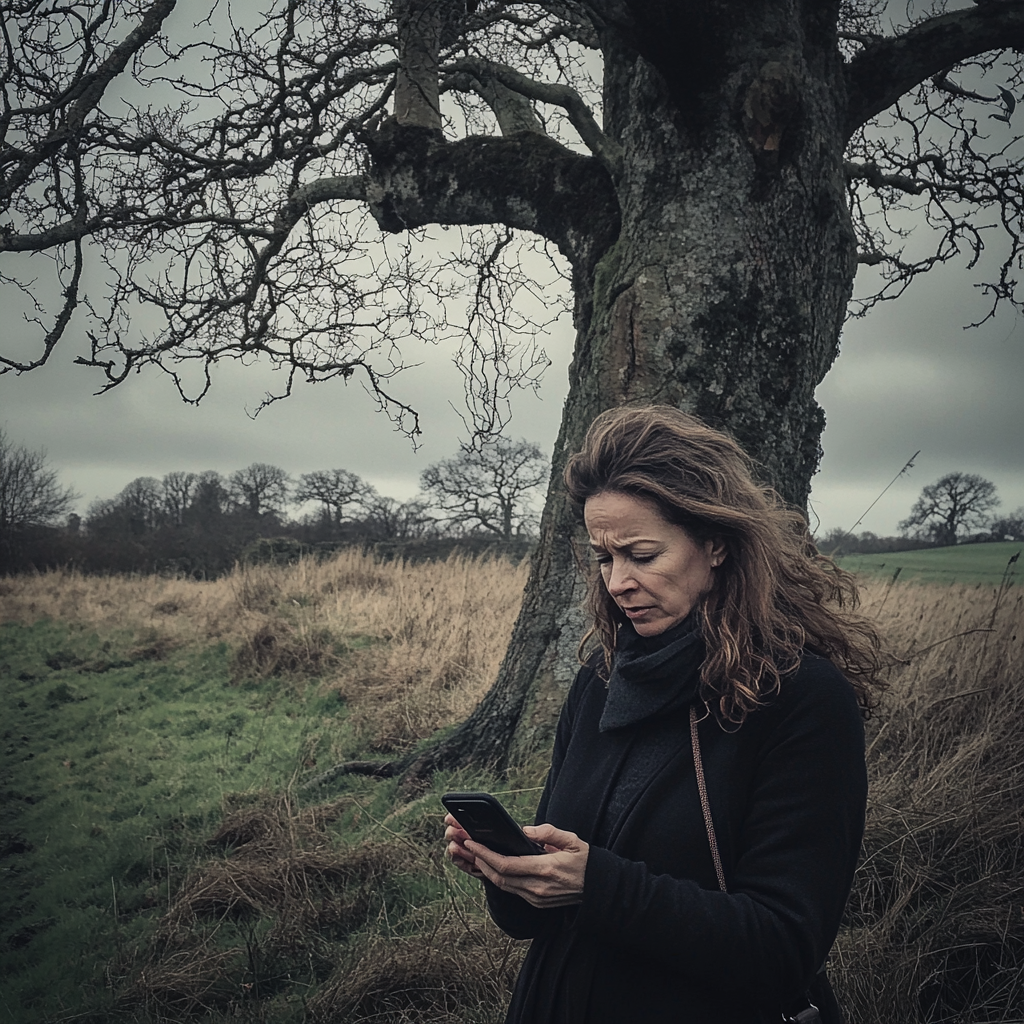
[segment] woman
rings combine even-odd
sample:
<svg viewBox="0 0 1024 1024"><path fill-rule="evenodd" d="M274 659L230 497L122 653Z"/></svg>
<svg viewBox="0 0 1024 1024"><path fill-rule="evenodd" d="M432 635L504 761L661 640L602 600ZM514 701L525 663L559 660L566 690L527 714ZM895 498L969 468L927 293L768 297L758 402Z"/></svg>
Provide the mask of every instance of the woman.
<svg viewBox="0 0 1024 1024"><path fill-rule="evenodd" d="M599 416L564 472L569 495L582 511L597 567L588 600L599 649L585 661L561 711L551 769L530 835L549 851L536 857L504 857L475 842L448 816L447 853L459 868L484 879L491 916L510 936L533 939L506 1019L517 1024L775 1023L804 1006L836 935L858 855L867 797L861 712L870 706L879 666L879 640L870 625L847 610L856 602L852 578L815 552L803 519L752 480L749 460L733 440L674 408L615 409ZM690 707L699 710L698 743L713 829L705 823L690 731ZM716 841L722 878L710 847Z"/></svg>

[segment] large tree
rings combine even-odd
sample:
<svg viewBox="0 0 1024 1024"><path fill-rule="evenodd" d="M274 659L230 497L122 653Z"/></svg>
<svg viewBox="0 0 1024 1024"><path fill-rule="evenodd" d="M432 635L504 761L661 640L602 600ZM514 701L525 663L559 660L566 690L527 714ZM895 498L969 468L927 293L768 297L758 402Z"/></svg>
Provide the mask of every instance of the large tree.
<svg viewBox="0 0 1024 1024"><path fill-rule="evenodd" d="M387 390L414 337L457 333L474 424L496 430L509 378L531 380L537 365L528 314L532 268L520 258L523 237L536 240L571 279L577 342L537 553L519 621L497 683L472 717L418 765L423 769L467 756L500 760L545 738L574 666L580 592L572 543L576 525L557 485L564 461L597 411L624 402L670 402L734 433L788 499L803 505L817 461L823 417L813 393L835 357L858 262L876 267L883 295L896 295L919 272L962 251L974 262L989 242L998 264L983 284L994 301L1016 302L1014 272L1020 262L1021 177L1008 136L1024 45L1024 0L991 0L950 11L899 7L903 23L888 20L886 0L583 0L512 4L501 0L269 0L260 16L219 8L195 29L173 0L49 5L28 1L5 8L0 201L8 212L0 237L7 278L32 253L51 258L61 283L59 308L41 322L38 353L5 356L5 368L23 371L46 362L82 306L95 320L82 361L113 386L147 363L165 368L192 399L180 364L197 362L199 395L217 359L263 355L310 381L361 374L390 413L414 433L416 416ZM108 293L84 295L89 260L108 267ZM423 240L431 225L460 227L462 248L445 255L449 235ZM930 250L904 236L913 219L930 226ZM472 275L463 314L454 305L460 270ZM27 262L20 282L28 290L39 260ZM120 87L129 72L148 89Z"/></svg>
<svg viewBox="0 0 1024 1024"><path fill-rule="evenodd" d="M912 508L909 516L899 524L901 530L928 538L940 545L954 545L965 531L982 529L988 521L992 510L1000 504L995 485L979 475L957 471L947 474L932 484L926 486Z"/></svg>

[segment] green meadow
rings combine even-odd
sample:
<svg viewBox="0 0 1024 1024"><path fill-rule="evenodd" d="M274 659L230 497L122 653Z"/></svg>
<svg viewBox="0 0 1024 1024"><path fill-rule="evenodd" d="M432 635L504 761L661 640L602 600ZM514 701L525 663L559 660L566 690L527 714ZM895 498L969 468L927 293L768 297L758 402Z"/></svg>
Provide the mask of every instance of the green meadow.
<svg viewBox="0 0 1024 1024"><path fill-rule="evenodd" d="M1019 582L1024 576L1024 567L1020 560L1010 565L1010 560L1024 548L1021 542L996 542L873 554L854 554L841 556L838 560L842 567L861 575L936 583L992 584L998 586L1005 576L1012 582Z"/></svg>
<svg viewBox="0 0 1024 1024"><path fill-rule="evenodd" d="M54 1017L81 1010L103 996L105 959L137 943L148 933L221 813L225 795L283 788L295 773L313 730L329 725L341 707L337 699L303 700L274 680L234 687L229 682L230 653L226 644L176 650L158 640L122 634L104 638L87 627L44 621L29 626L10 622L0 626L0 670L3 676L3 887L0 899L3 933L4 1014L12 1020ZM27 1018L14 1007L32 1008Z"/></svg>
<svg viewBox="0 0 1024 1024"><path fill-rule="evenodd" d="M499 1024L525 948L488 922L479 885L445 865L439 795L448 789L496 791L520 821L531 819L546 769L543 757L498 776L473 768L424 781L342 776L320 786L311 781L341 760L386 758L411 749L464 717L493 679L521 598L526 566L461 558L412 566L347 552L329 562L243 569L214 582L145 577L86 577L67 572L0 580L0 788L0 1020L8 1024L203 1022L207 1024ZM888 1024L1019 1024L1024 1018L1024 822L1024 768L1020 737L1024 732L1024 588L980 583L906 584L867 580L863 608L878 619L891 643L890 692L867 726L871 793L863 857L829 971L853 1022Z"/></svg>

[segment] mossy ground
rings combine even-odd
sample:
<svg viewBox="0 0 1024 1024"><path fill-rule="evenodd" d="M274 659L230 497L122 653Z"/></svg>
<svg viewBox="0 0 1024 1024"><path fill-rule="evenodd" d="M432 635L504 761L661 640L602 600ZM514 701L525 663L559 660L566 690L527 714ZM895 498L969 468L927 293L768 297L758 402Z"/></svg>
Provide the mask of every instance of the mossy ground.
<svg viewBox="0 0 1024 1024"><path fill-rule="evenodd" d="M250 571L214 584L136 577L89 578L66 573L0 581L0 733L3 739L0 823L0 1019L15 1024L62 1021L356 1024L498 1024L524 949L488 923L478 885L442 863L440 792L484 788L501 794L519 820L531 819L546 767L538 761L499 778L474 770L438 776L413 800L393 781L346 776L311 791L303 784L337 761L408 748L463 717L493 677L518 603L523 575L507 564L450 562L409 568L343 554L333 563ZM864 855L830 970L851 1019L887 1024L1008 1024L1024 1020L1024 920L1020 915L1024 796L1024 594L1018 586L921 586L878 580L865 587L865 609L882 623L896 656L888 674L892 688L868 729L871 793Z"/></svg>

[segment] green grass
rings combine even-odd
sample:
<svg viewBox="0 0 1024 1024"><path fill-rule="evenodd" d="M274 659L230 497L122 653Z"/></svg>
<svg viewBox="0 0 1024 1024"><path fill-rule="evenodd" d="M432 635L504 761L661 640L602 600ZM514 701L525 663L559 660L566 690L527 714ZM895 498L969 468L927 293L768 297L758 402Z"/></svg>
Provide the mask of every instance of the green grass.
<svg viewBox="0 0 1024 1024"><path fill-rule="evenodd" d="M100 636L88 628L42 620L34 625L0 624L0 717L3 739L0 822L0 1022L15 1024L74 1020L131 1022L248 1020L281 1023L312 1019L344 1019L351 1011L371 1017L390 1001L388 971L413 971L417 979L464 973L459 957L474 958L484 917L479 887L442 865L440 793L448 789L507 790L504 801L521 820L531 820L539 779L501 782L475 771L438 774L428 791L409 803L395 783L348 775L321 790L304 793L297 780L348 756L373 756L353 740L344 703L312 682L271 677L237 684L238 660L226 644L174 648L154 636ZM481 1023L499 1019L517 959L508 955L505 970L481 982L467 966L470 988L461 993ZM222 823L237 819L273 826L251 849L241 841L209 842ZM456 926L462 948L455 955L429 937ZM238 886L254 894L256 909L230 905ZM196 880L212 880L203 896L214 909L195 910ZM371 978L355 989L345 977L350 967ZM308 813L328 809L311 831ZM321 1010L310 1017L310 998L321 998Z"/></svg>
<svg viewBox="0 0 1024 1024"><path fill-rule="evenodd" d="M0 1021L23 1024L76 1020L93 1024L224 1024L242 1019L249 1024L499 1024L524 950L487 921L479 885L443 863L439 795L447 789L496 791L518 820L530 820L546 767L542 758L500 780L474 768L437 775L424 791L404 791L396 781L346 775L319 789L304 791L301 782L342 759L374 757L378 725L357 724L376 713L389 720L421 665L418 648L394 670L394 691L381 696L376 666L352 652L369 640L345 635L339 619L314 630L295 628L276 609L257 630L255 618L234 631L233 647L207 640L179 646L157 632L104 632L51 621L0 626L0 873ZM1021 588L993 593L1016 544L911 552L941 570L988 558L987 584L943 588L868 583L868 604L885 610L885 628L901 657L890 672L893 689L869 729L872 791L864 858L832 965L853 1021L1018 1024L1024 944L1020 911L1022 673ZM26 580L28 608L59 584ZM328 670L339 689L326 694L315 676ZM373 657L390 655L386 640L377 640ZM907 554L880 568L884 581ZM350 694L352 718L337 692ZM222 635L206 627L191 635Z"/></svg>
<svg viewBox="0 0 1024 1024"><path fill-rule="evenodd" d="M989 583L998 586L1003 579L1010 558L1024 548L1020 542L997 542L874 554L854 554L841 556L838 561L842 567L857 574L892 578L899 570L899 579L933 583ZM1011 582L1020 582L1024 575L1024 563L1019 561L1010 567L1008 577Z"/></svg>
<svg viewBox="0 0 1024 1024"><path fill-rule="evenodd" d="M102 1004L105 960L117 950L143 939L219 816L224 795L285 787L306 758L315 757L329 734L344 736L344 705L335 698L308 697L277 679L231 686L231 653L224 643L202 649L170 649L154 637L121 636L102 639L90 630L44 621L30 627L9 623L0 625L2 771L0 929L0 970L4 976L0 1020L21 1021L48 1019Z"/></svg>

